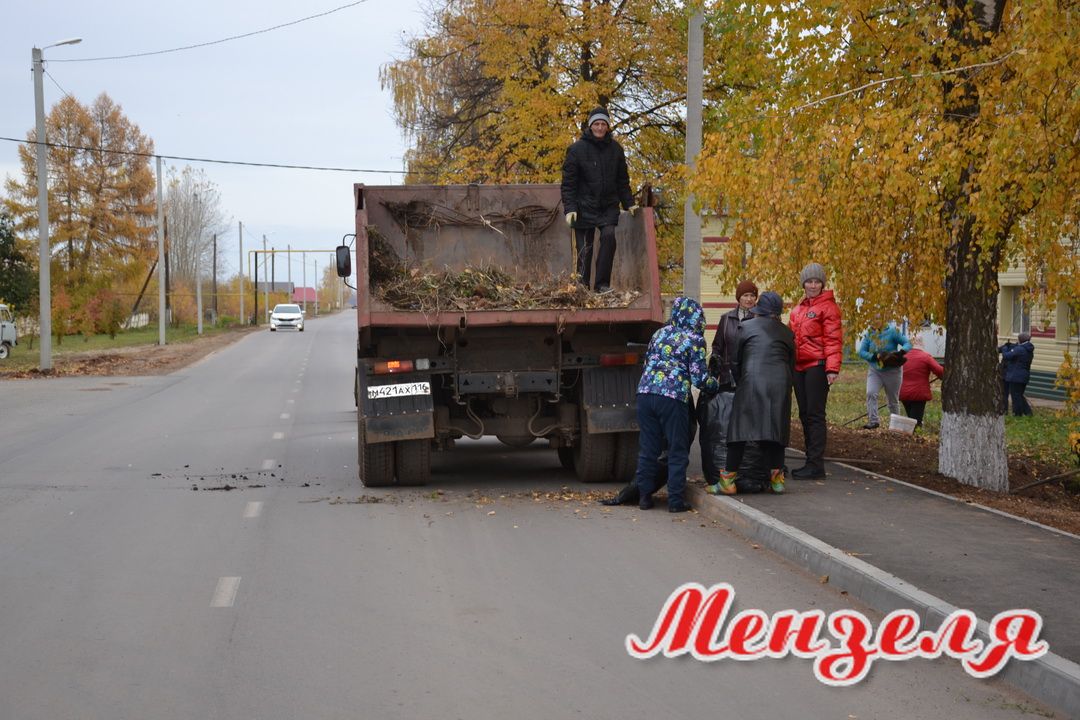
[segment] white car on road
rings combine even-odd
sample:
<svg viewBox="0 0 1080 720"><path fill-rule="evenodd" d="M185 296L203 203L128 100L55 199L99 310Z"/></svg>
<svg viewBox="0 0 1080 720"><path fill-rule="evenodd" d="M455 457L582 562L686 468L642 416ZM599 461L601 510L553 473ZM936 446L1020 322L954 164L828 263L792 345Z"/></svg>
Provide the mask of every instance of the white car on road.
<svg viewBox="0 0 1080 720"><path fill-rule="evenodd" d="M284 329L294 328L301 332L304 330L304 320L303 313L299 305L293 304L278 304L273 309L270 316L270 329L272 332L278 330L279 328Z"/></svg>

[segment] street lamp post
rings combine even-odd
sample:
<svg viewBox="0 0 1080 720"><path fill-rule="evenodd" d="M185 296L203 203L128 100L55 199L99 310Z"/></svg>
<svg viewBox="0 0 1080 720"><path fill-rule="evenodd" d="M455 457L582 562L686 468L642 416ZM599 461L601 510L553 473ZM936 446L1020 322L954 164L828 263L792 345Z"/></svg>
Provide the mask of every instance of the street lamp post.
<svg viewBox="0 0 1080 720"><path fill-rule="evenodd" d="M49 239L49 226L47 186L47 155L43 87L43 49L82 42L80 38L71 38L40 48L32 47L32 60L35 102L36 128L36 147L39 225L39 333L40 367L42 371L52 370L51 347L51 280L50 275L51 249Z"/></svg>

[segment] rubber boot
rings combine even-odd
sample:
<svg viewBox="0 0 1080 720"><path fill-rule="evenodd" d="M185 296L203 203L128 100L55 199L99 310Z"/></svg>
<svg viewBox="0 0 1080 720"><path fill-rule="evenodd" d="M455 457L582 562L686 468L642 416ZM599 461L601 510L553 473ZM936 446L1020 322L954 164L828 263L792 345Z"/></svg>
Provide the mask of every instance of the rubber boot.
<svg viewBox="0 0 1080 720"><path fill-rule="evenodd" d="M737 491L735 483L737 473L734 471L721 470L719 474L719 479L717 483L706 486L706 492L715 495L735 495Z"/></svg>
<svg viewBox="0 0 1080 720"><path fill-rule="evenodd" d="M785 490L785 485L786 477L785 468L781 467L781 468L771 470L770 481L771 490L775 494L783 494Z"/></svg>

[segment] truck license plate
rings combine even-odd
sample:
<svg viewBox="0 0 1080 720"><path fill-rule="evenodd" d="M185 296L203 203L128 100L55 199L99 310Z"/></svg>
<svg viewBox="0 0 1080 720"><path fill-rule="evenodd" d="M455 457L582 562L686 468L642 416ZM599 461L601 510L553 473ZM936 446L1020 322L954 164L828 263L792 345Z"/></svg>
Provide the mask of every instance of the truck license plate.
<svg viewBox="0 0 1080 720"><path fill-rule="evenodd" d="M429 382L415 382L411 383L392 384L373 386L369 386L367 390L367 395L369 400L419 395L431 395Z"/></svg>

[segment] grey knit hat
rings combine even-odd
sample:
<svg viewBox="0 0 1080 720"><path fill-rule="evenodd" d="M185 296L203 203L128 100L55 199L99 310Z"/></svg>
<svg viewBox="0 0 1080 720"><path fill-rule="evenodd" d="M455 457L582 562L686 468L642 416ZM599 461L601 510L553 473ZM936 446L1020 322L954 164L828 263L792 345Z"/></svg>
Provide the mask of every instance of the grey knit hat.
<svg viewBox="0 0 1080 720"><path fill-rule="evenodd" d="M800 274L800 284L804 284L809 280L816 279L822 282L823 286L826 282L826 273L824 267L818 263L808 263L802 270Z"/></svg>
<svg viewBox="0 0 1080 720"><path fill-rule="evenodd" d="M586 127L590 127L592 123L598 120L602 120L610 126L611 122L610 117L606 109L602 107L597 107L590 112Z"/></svg>

